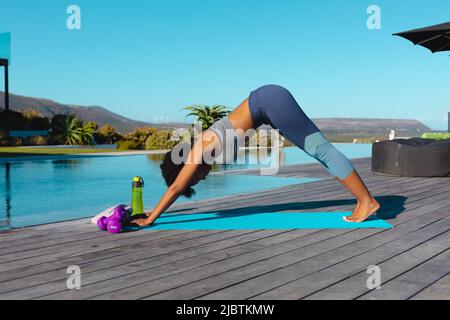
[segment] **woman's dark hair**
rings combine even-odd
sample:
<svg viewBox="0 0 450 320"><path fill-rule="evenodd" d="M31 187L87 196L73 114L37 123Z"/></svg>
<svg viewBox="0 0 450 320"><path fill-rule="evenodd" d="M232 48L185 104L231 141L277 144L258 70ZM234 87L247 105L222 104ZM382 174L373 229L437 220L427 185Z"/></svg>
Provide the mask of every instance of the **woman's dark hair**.
<svg viewBox="0 0 450 320"><path fill-rule="evenodd" d="M180 144L175 147L169 152L165 155L162 163L160 166L163 178L165 179L166 184L170 187L174 183L180 172L183 168L189 153L184 151L190 151L190 146L187 144ZM197 192L191 187L190 187L183 191L182 195L188 198L191 198ZM182 160L179 164L173 161L173 155L175 151L175 156L179 156Z"/></svg>

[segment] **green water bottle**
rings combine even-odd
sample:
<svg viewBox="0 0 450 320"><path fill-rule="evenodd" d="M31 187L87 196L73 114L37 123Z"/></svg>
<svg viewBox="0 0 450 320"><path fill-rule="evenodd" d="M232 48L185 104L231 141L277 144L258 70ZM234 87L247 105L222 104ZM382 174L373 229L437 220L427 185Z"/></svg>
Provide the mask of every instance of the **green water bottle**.
<svg viewBox="0 0 450 320"><path fill-rule="evenodd" d="M144 180L141 177L137 176L139 177L134 177L132 187L132 205L133 215L135 215L144 214L143 195Z"/></svg>

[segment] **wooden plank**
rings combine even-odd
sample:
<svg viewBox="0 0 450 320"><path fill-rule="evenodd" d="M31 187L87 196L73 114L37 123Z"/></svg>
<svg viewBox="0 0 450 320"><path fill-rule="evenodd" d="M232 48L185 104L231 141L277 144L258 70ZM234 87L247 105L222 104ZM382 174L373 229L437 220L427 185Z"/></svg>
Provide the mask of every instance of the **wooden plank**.
<svg viewBox="0 0 450 320"><path fill-rule="evenodd" d="M381 290L372 291L357 299L361 300L390 300L409 299L421 291L429 285L437 281L450 272L450 249L448 249L443 252L420 264L411 270L383 285ZM447 236L447 247L450 239ZM450 290L447 295L450 299Z"/></svg>
<svg viewBox="0 0 450 320"><path fill-rule="evenodd" d="M339 272L343 273L345 277L350 275L339 266L331 270L338 270L338 273L334 275L330 272L316 273L322 269L325 269L337 263L333 260L336 255L343 254L347 257L345 253L341 253L343 249L339 248L334 252L330 252L330 256L326 257L320 268L315 269L308 268L309 264L303 264L291 269L295 274L283 277L282 281L275 283L279 286L273 286L273 289L268 289L268 286L265 287L266 291L261 294L255 295L250 298L255 299L276 299L283 297L286 299L301 299L311 294L333 282L332 280L339 276ZM363 269L368 267L372 264L376 264L376 261L372 263L378 256L385 257L384 255L396 250L407 250L409 246L413 246L428 240L428 237L432 237L444 230L448 225L444 227L438 222L429 227L421 229L403 238L396 239L392 244L388 243L382 248L373 252L369 251L361 259L366 258L366 260L354 259L350 261L358 261L363 264L354 266L357 268ZM430 234L425 234L423 230L430 230ZM350 268L349 273L357 272ZM311 280L318 280L317 284ZM315 275L324 275L321 278ZM359 283L356 289L361 288ZM272 278L278 275L272 274ZM393 247L394 244L399 247ZM347 263L341 264L347 266ZM327 275L332 278L326 278ZM331 263L326 260L330 259ZM296 276L299 279L295 280ZM264 279L260 279L262 282Z"/></svg>
<svg viewBox="0 0 450 320"><path fill-rule="evenodd" d="M328 186L331 184L342 187L343 188L335 179L330 179L326 180L323 180L315 182L311 182L306 184L301 184L295 185L296 187L301 188L307 186L310 188ZM378 177L370 177L365 180L366 183L370 185L372 181L379 182L381 181L386 182L386 179L383 179L383 180ZM390 178L389 181L392 182L405 182L406 178ZM267 191L266 193L270 194L278 191L283 189L281 187L280 189ZM433 181L430 179L426 180L422 182L429 181ZM411 180L414 181L420 181L418 180ZM287 188L289 187L284 187ZM260 192L263 193L265 192Z"/></svg>
<svg viewBox="0 0 450 320"><path fill-rule="evenodd" d="M228 231L211 234L192 232L193 239L186 239L184 233L169 235L164 231L160 231L162 240L153 242L150 233L127 235L120 239L113 238L111 245L96 244L111 239L105 234L100 234L93 229L86 231L91 226L87 220L47 225L0 233L0 262L0 272L5 265L11 267L0 273L0 291L8 297L47 298L73 298L148 297L152 299L159 297L210 297L228 290L237 296L246 294L238 288L256 284L256 291L274 284L272 279L263 278L265 274L275 273L279 267L274 263L280 259L285 263L284 270L304 260L316 265L314 270L303 277L309 277L322 270L344 270L337 273L339 282L346 282L345 264L352 259L360 267L371 259L370 251L377 253L378 260L384 257L386 263L398 257L407 257L408 251L415 252L413 248L397 254L393 251L410 246L417 240L405 241L397 248L381 243L384 231L366 230L322 230L304 234L302 230L296 230L273 233L266 231L237 231L231 237ZM290 186L249 194L212 199L173 206L171 211L183 213L236 209L240 207L245 210L279 209L283 211L301 210L306 211L322 210L333 211L351 210L355 202L348 198L350 194L332 177L318 182ZM417 179L376 176L370 173L370 158L353 161L373 194L393 194L406 197L404 205L405 212L392 221L398 228L390 231L389 237L395 237L396 242L429 227L447 215L438 209L448 206L447 194L450 189L447 179ZM86 287L82 290L85 294L65 291L65 269L68 264L82 264ZM315 174L323 170L319 164L282 168L279 175L300 177L305 174ZM309 288L307 295L334 285L325 281L314 288ZM436 249L436 241L430 238L418 245ZM416 254L405 266L414 267L414 261L421 263ZM398 207L399 203L386 201L386 209ZM361 245L373 239L379 246ZM338 255L342 251L346 259L333 258L333 254ZM433 283L427 282L420 290L424 292ZM434 251L422 251L422 259ZM66 246L70 254L60 256ZM135 272L146 274L141 278L136 278ZM15 248L11 246L16 239L19 245ZM253 279L267 279L265 284ZM354 276L362 270L349 272ZM72 234L67 238L67 230L72 230ZM292 254L296 254L297 261L292 260ZM146 288L155 285L148 293ZM347 248L357 246L353 251ZM437 229L446 227L442 224Z"/></svg>
<svg viewBox="0 0 450 320"><path fill-rule="evenodd" d="M130 246L123 246L117 245L113 248L89 252L85 251L72 255L68 257L54 260L50 260L43 262L39 259L38 261L30 261L22 266L10 269L0 272L0 282L21 278L35 274L40 274L52 270L57 270L74 264L77 265L83 262L92 262L122 255L126 253L129 248L140 247L143 245L143 241L138 241ZM152 238L146 240L151 242L156 246L161 244L161 240L167 243L182 242L187 239L196 239L202 236L198 234L189 237L175 238L178 235L185 235L189 232L177 231L167 231L155 233L156 232L151 231L148 236Z"/></svg>
<svg viewBox="0 0 450 320"><path fill-rule="evenodd" d="M341 188L340 190L344 191L344 189L337 181L333 179L333 180L314 182L306 184L302 184L268 191L255 194L240 196L237 198L241 199L252 198L259 195L282 195L287 190L291 190L293 186L296 190L300 190L305 191L305 189L309 189L314 190L318 187L321 188L328 187L328 190L331 191L336 190L337 185ZM209 199L202 202L200 200L199 204L205 203L209 203L214 202L215 199ZM398 182L404 182L405 180L400 178L400 179L395 178L389 181ZM235 195L227 198L230 199L236 199ZM380 181L380 179L375 177L376 181ZM383 181L383 182L385 186L385 181ZM221 199L227 199L226 197ZM216 200L221 200L219 198ZM427 180L430 181L430 179ZM303 197L303 192L302 195Z"/></svg>
<svg viewBox="0 0 450 320"><path fill-rule="evenodd" d="M443 277L429 286L425 288L421 291L412 297L411 300L450 300L450 272Z"/></svg>
<svg viewBox="0 0 450 320"><path fill-rule="evenodd" d="M304 297L320 289L320 285L326 287L328 279L323 277L317 288L315 283L310 283L309 288L305 281L309 280L307 278L292 282L260 295L254 297L256 298L265 299L277 296L283 296L295 299L299 299ZM424 234L424 230L429 230L431 226L417 230L423 238L416 237L416 234L413 234L412 238L408 237L398 239L401 243L406 239L410 241L404 244L405 246L412 245L418 241L426 241L427 237L431 238L436 235L439 235L439 232L445 232L448 228L448 219L446 219L446 224L441 226L442 220L432 225L435 229L428 234ZM371 255L377 253L377 251L368 253L369 263L366 262L364 266L366 268L372 264L376 264L376 261L370 261ZM385 251L381 251L381 255L387 252ZM398 242L393 242L393 244L397 244ZM335 252L335 254L340 254L339 252ZM388 247L383 250L388 250ZM362 288L359 285L358 288Z"/></svg>
<svg viewBox="0 0 450 320"><path fill-rule="evenodd" d="M31 251L34 252L38 249L51 248L57 250L58 247L65 246L69 244L74 242L79 243L82 241L91 240L96 240L99 242L103 242L111 236L106 232L101 232L93 226L88 226L85 231L81 233L77 233L67 232L64 237L57 237L47 236L40 239L36 239L36 241L22 241L16 245L12 244L4 248L0 248L0 256L11 255L17 253L23 253ZM143 235L141 234L133 233L132 237L136 236L138 237ZM156 231L155 229L154 234L162 233L160 231ZM131 233L127 234L131 236Z"/></svg>
<svg viewBox="0 0 450 320"><path fill-rule="evenodd" d="M155 276L157 269L164 274L168 272L178 272L195 262L206 264L211 262L204 259L203 255L208 254L211 261L219 261L228 259L231 255L238 255L249 251L262 249L274 244L295 239L314 232L314 230L294 230L285 232L281 231L259 231L229 239L201 244L196 247L188 244L171 253L166 251L159 255L153 255L151 248L143 252L136 250L119 259L104 261L98 263L81 265L83 272L83 290L78 292L71 292L70 300L106 292L112 288L108 286L108 280L126 276L131 280L127 282L140 281L135 275L147 273ZM9 294L8 297L34 298L56 292L68 293L65 287L65 276L58 275L59 279L52 278L53 273L44 275L51 280L41 286L37 286ZM115 281L113 286L119 285Z"/></svg>
<svg viewBox="0 0 450 320"><path fill-rule="evenodd" d="M272 197L272 196L265 197L257 200L258 206L257 208L265 209L264 204L269 211L272 205L287 204L291 205L284 210L301 210L316 211L318 210L323 211L325 207L329 211L334 210L333 203L339 204L339 202L347 207L353 207L357 201L344 199L336 201L333 195L327 195L326 201L321 193L315 193L314 196L309 196L305 194L299 194L297 191L292 193L289 193L281 197L276 195ZM229 208L228 204L217 203L212 206L207 206L202 208L202 210L209 211L216 209L217 210L225 210L222 208ZM248 202L240 200L239 203L239 207L243 207L245 208L252 207L251 203L253 202L254 207L255 199ZM410 195L419 194L424 197L423 191L415 189ZM292 203L293 200L298 200L301 196L301 202ZM323 201L317 201L314 203L309 203L313 200L319 200L319 199ZM278 211L283 210L282 206L276 210ZM341 195L338 191L335 195ZM236 204L232 208L232 209L236 209ZM440 188L440 186L436 188Z"/></svg>
<svg viewBox="0 0 450 320"><path fill-rule="evenodd" d="M47 247L53 245L51 244L61 245L65 244L67 242L79 241L79 237L72 240L70 238L68 239L64 239L68 241L62 241L57 239L55 240L51 239L47 240L47 239L41 242L34 242L30 243L28 242L23 245L25 246L21 246L17 244L4 250L0 250L0 254L4 255L9 252L13 252L18 251L22 252L26 250L30 250L35 248L37 247L42 248ZM91 236L87 238L90 239L88 238L92 239L96 237L91 234L88 234ZM81 234L80 239L82 239L83 235L82 236ZM103 233L97 233L101 235ZM242 201L239 202L242 203ZM267 196L266 199L267 201Z"/></svg>
<svg viewBox="0 0 450 320"><path fill-rule="evenodd" d="M368 266L375 265L381 268L381 274L382 286L401 274L430 259L448 249L450 241L450 232L444 231L443 233L419 245L393 257L390 257L390 252L384 248L367 253L368 257L359 257L358 261L350 260L329 269L323 272L319 272L310 277L305 277L302 281L313 281L319 277L323 277L315 289L320 291L301 297L310 300L343 300L355 299L371 291L365 286L369 276L366 271ZM327 284L336 283L327 287ZM358 265L351 265L352 262ZM385 292L384 288L380 293ZM324 289L320 290L321 285ZM329 281L323 281L324 278Z"/></svg>
<svg viewBox="0 0 450 320"><path fill-rule="evenodd" d="M120 253L127 249L132 248L138 243L141 243L134 237L128 237L132 234L127 234L127 236L120 239L111 236L110 240L99 244L98 241L85 241L78 244L72 245L66 250L62 249L55 252L51 251L47 252L47 248L44 249L45 254L42 253L21 259L17 259L5 262L0 264L0 272L27 266L33 264L48 263L49 261L53 261L71 257L82 254L86 254L96 252L101 252L107 250L112 250L116 254ZM217 231L199 231L195 233L188 233L182 231L183 234L178 236L175 238L165 237L154 242L154 245L158 246L158 245L162 246L168 243L180 241L185 239L196 238L209 234L222 233ZM140 233L141 238L141 242L149 241L153 241L151 231ZM177 230L165 231L175 235L181 232Z"/></svg>
<svg viewBox="0 0 450 320"><path fill-rule="evenodd" d="M226 271L231 269L234 272L225 280L232 281L236 281L236 279L249 278L259 274L258 269L265 270L271 270L279 268L284 263L290 263L293 261L302 260L316 255L322 252L326 252L334 248L338 248L342 246L380 232L379 230L357 230L335 237L328 237L322 241L309 245L303 241L287 248L279 246L271 248L270 252L261 252L249 254L245 258L241 257L238 259L229 259L226 264L214 265L207 268L196 268L194 272L187 272L163 278L159 280L146 283L101 296L100 298L141 298L160 291L169 290L168 295L172 298L179 298L184 294L189 295L189 298L200 290L204 295L206 286L212 285L213 280L212 276L221 275ZM187 283L192 283L192 286L180 288ZM215 283L220 288L224 283ZM164 298L159 295L153 298ZM201 282L201 287L199 283L203 279L208 279ZM384 235L380 239L387 239ZM410 225L406 230L409 232Z"/></svg>
<svg viewBox="0 0 450 320"><path fill-rule="evenodd" d="M49 246L45 246L17 252L13 251L12 253L6 253L0 256L0 271L5 263L28 259L37 258L51 254L56 254L60 252L73 250L76 251L77 249L90 247L94 249L99 245L100 247L115 244L128 244L145 240L149 235L141 232L136 232L122 233L115 236L112 235L107 232L99 232L93 225L88 227L91 231L91 237L84 239L84 241L78 241L75 235L73 242L70 232L66 237L66 241ZM151 231L157 234L162 232ZM188 233L186 230L182 233Z"/></svg>
<svg viewBox="0 0 450 320"><path fill-rule="evenodd" d="M104 275L108 272L103 269L114 266L114 262L121 266L124 262L133 263L138 262L142 263L145 259L154 260L159 263L164 263L163 255L169 257L173 260L176 256L185 258L189 255L185 253L186 247L197 252L208 249L207 244L210 250L215 250L215 248L220 247L221 241L227 240L229 244L246 243L246 238L255 238L257 239L266 237L268 232L276 234L283 234L290 231L255 231L237 231L223 232L208 236L199 237L197 236L181 242L182 239L174 239L174 242L165 244L161 246L156 241L152 240L145 243L141 243L123 251L121 255L110 256L110 258L104 257L100 260L90 261L87 259L76 261L72 258L56 261L55 266L61 277L61 271L65 272L67 265L76 264L83 268L84 272L90 272L96 268ZM24 277L23 273L19 273L19 281L24 281L28 284L33 285L32 281L39 281L40 277L44 276L45 271L41 269L32 268L28 275L35 275L35 277ZM2 284L2 291L8 291L8 278ZM297 231L296 229L295 233L304 232L313 232L303 230ZM48 264L44 264L39 266L46 268ZM298 237L298 234L294 236Z"/></svg>
<svg viewBox="0 0 450 320"><path fill-rule="evenodd" d="M21 228L17 229L5 230L0 232L0 247L4 248L13 245L15 241L21 241L19 240L28 241L38 240L41 238L49 236L49 235L62 237L67 234L68 231L75 233L86 232L86 227L90 224L87 219L78 220L60 223L50 224L33 227Z"/></svg>
<svg viewBox="0 0 450 320"><path fill-rule="evenodd" d="M381 245L388 244L406 234L411 233L411 223L405 223L404 227L400 226L394 231L390 230L382 232L358 230L337 238L326 241L317 246L306 248L310 250L296 250L287 254L277 256L273 256L266 260L262 260L245 266L225 269L218 266L213 268L214 273L209 273L208 277L204 277L200 280L185 285L186 279L180 279L180 285L158 294L148 296L152 299L166 299L170 297L178 299L189 299L201 297L208 299L245 299L253 297L257 299L291 299L292 295L296 295L301 286L296 286L292 291L290 287L279 290L280 286L294 281L300 277L337 263L343 260L351 258ZM433 226L436 231L425 228L418 231L426 237L432 232L439 232L445 226L437 222ZM152 282L139 288L141 294L145 293L144 287L148 290L150 284L161 290L161 284ZM222 291L216 295L209 294L218 290ZM407 246L412 243L408 237ZM259 293L267 291L269 292L256 296ZM232 286L229 290L223 289Z"/></svg>
<svg viewBox="0 0 450 320"><path fill-rule="evenodd" d="M35 231L38 229L48 229L50 225L46 226L41 226L30 228L25 229L30 232ZM17 242L15 243L6 244L5 240L7 239L3 238L4 241L1 242L1 244L5 244L5 247L9 248L13 246L13 245L17 246L18 244ZM66 223L58 223L53 225L58 226L58 228L54 228L59 231ZM35 235L28 237L30 241L31 239L36 240L40 237L38 236L43 236L43 234L39 235ZM73 223L68 227L71 231L74 227ZM58 232L64 234L61 236L64 236L67 231L63 230L62 232ZM82 222L83 227L86 223L88 223L88 220ZM22 231L21 235L25 234ZM209 203L212 200L208 200ZM12 234L15 231L11 231ZM0 233L0 236L4 234ZM16 239L11 239L14 240L18 240ZM78 221L77 224L79 223Z"/></svg>
<svg viewBox="0 0 450 320"><path fill-rule="evenodd" d="M214 268L222 268L236 264L246 264L250 262L250 258L256 261L267 258L267 257L280 252L288 252L297 249L300 243L305 246L311 243L321 242L330 237L329 232L321 232L312 237L305 237L284 242L265 248L251 251L245 254L235 255L231 254L225 261L215 261L214 259L209 263L205 263L209 258L209 254L203 255L199 266L198 261L187 261L186 271L180 272L176 270L171 270L172 277L184 281L188 279L194 280L199 278L203 274L209 272L214 272ZM96 297L101 294L108 296L117 291L127 290L132 292L131 288L141 286L143 282L153 280L157 283L163 282L167 286L174 282L167 276L168 272L167 268L148 269L141 273L139 279L132 275L127 275L123 277L119 277L93 285L92 288L84 287L84 291L79 293L85 298L91 298ZM72 299L76 293L66 291L49 297L43 297L58 299L58 296L67 299ZM331 232L336 235L346 232L343 230L335 230ZM225 253L230 252L226 248ZM152 290L158 290L156 286Z"/></svg>
<svg viewBox="0 0 450 320"><path fill-rule="evenodd" d="M292 200L297 200L300 196L303 201L297 204L300 206L304 206L308 205L307 201L318 199L323 199L323 194L326 190L311 190L311 192L302 192L296 189L286 191L281 195L276 193L272 195L266 195L260 200L258 196L257 202L263 210L262 205L267 204L273 205L274 204L281 204L290 203L292 206ZM239 207L250 207L256 203L254 197L247 201L241 198L228 201L211 204L207 204L197 211L225 210L231 206L234 210L238 199ZM326 201L333 201L334 196L340 196L344 193L339 188L337 191L335 186L329 186L329 190L333 192L327 192L327 199L331 199L317 202L318 210L323 211L323 206L330 202ZM424 191L417 188L417 185L412 184L404 187L404 191L411 190L414 191L408 195L418 195L425 196ZM394 184L387 186L384 181L382 184L385 190L385 192L398 190L400 186L403 186L403 182L399 182L399 184ZM438 190L430 187L427 191L443 192L441 185L434 187ZM353 200L345 200L349 207L352 203L357 204ZM313 207L308 211L314 211ZM297 210L302 209L301 208L293 208ZM449 190L446 187L445 190ZM203 204L199 204L200 207Z"/></svg>
<svg viewBox="0 0 450 320"><path fill-rule="evenodd" d="M165 264L164 257L169 257L171 261L177 261L176 256L180 259L186 259L189 255L185 254L185 249L191 247L192 251L211 250L220 249L220 246L227 242L230 245L237 242L250 243L258 239L264 238L266 235L259 231L244 232L231 234L229 233L221 233L221 238L202 237L193 245L192 241L181 241L175 246L164 246L163 248L155 246L151 243L141 244L135 248L127 251L120 255L102 258L101 260L89 261L77 264L83 268L83 274L87 274L96 271L101 271L103 277L109 273L109 270L105 270L116 266L122 267L127 263L141 263L147 259L161 264ZM33 286L38 284L63 279L66 277L60 278L62 269L59 268L48 272L41 272L37 275L33 274L10 281L3 282L0 292L4 292L19 288L26 282L26 285ZM290 232L277 231L273 234L281 234ZM65 261L65 265L69 265L69 261ZM15 284L17 288L13 288Z"/></svg>
<svg viewBox="0 0 450 320"><path fill-rule="evenodd" d="M430 189L426 192L413 188L414 192L411 192L411 194L404 194L409 197L414 194L422 195L422 199L416 199L412 200L412 198L404 204L405 209L408 210L411 208L411 204L420 200L424 205L426 202L426 198L431 196L436 197L442 195L446 198L446 192L448 192L448 185L445 189L439 186L435 189ZM294 210L302 211L302 207L306 209L309 207L309 209L304 211L313 211L310 206L315 206L315 203L306 202L314 199L314 197L305 199L302 203L297 204L293 206L291 202L288 202L290 206L279 205L285 201L286 196L283 200L276 204L272 204L268 207L264 207L262 202L254 209L259 209L263 211L270 211L273 205L278 210L276 211L290 208ZM398 203L393 207L389 203L385 204L384 202L383 207L381 212L388 212L392 208L397 209ZM330 207L329 211L335 211L348 208L345 204L344 206L338 206ZM327 206L327 202L320 201L318 206ZM433 202L439 199L435 198L432 200ZM316 195L316 199L321 196L320 195ZM221 212L228 212L225 210ZM342 202L346 204L346 201Z"/></svg>
<svg viewBox="0 0 450 320"><path fill-rule="evenodd" d="M229 197L228 199L241 199L253 198L261 195L275 197L282 195L283 197L287 195L283 194L287 191L291 193L297 191L302 193L296 196L302 196L310 194L308 192L316 193L313 191L321 191L322 195L325 194L329 197L328 192L332 191L336 194L349 194L336 180L329 180L325 181L315 182L297 185L264 192L236 197ZM403 178L390 179L387 185L386 180L382 180L375 178L376 183L381 186L383 191L391 185L413 185L420 186L423 184L438 184L439 181L432 179L425 180L419 179L414 179L410 181ZM199 202L199 204L215 202L213 201L205 201L203 202ZM401 191L401 188L397 188L396 191ZM372 187L371 183L368 183L370 188ZM225 200L228 198L222 198Z"/></svg>

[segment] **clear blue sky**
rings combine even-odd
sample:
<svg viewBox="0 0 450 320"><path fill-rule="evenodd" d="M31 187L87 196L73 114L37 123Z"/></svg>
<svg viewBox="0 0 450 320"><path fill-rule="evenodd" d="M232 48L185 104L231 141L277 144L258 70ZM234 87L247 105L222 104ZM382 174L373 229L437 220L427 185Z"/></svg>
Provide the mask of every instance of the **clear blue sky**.
<svg viewBox="0 0 450 320"><path fill-rule="evenodd" d="M0 0L0 30L12 32L13 63L11 70L11 91L18 94L47 98L66 103L85 105L101 105L113 111L138 120L151 121L161 120L184 121L184 115L179 109L190 104L223 104L234 108L254 89L266 83L280 84L290 89L310 117L365 117L417 119L436 129L446 129L446 112L450 110L450 53L432 54L428 51L392 34L414 28L450 21L450 0L408 0L323 0L319 1L285 0L83 0ZM67 8L72 3L81 7L82 30L69 31L66 26ZM371 31L366 27L367 7L372 4L381 6L382 30Z"/></svg>

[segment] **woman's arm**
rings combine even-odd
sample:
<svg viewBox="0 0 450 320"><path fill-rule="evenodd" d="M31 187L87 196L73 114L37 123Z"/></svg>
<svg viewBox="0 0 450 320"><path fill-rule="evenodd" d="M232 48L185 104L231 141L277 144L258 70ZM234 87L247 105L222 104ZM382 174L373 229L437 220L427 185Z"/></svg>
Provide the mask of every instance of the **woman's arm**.
<svg viewBox="0 0 450 320"><path fill-rule="evenodd" d="M141 219L133 221L140 226L148 226L154 223L154 221L158 219L162 213L169 209L172 204L176 201L186 188L188 188L192 179L195 174L198 165L194 163L195 164L188 164L184 166L176 180L173 185L168 188L157 205L151 213L147 219Z"/></svg>
<svg viewBox="0 0 450 320"><path fill-rule="evenodd" d="M163 213L170 208L170 207L186 189L190 187L199 165L203 163L203 152L208 148L214 147L218 140L214 133L211 131L207 131L201 134L197 142L189 154L186 162L175 181L167 190L157 205L147 219L140 219L132 221L140 226L148 226L154 223L160 216Z"/></svg>

